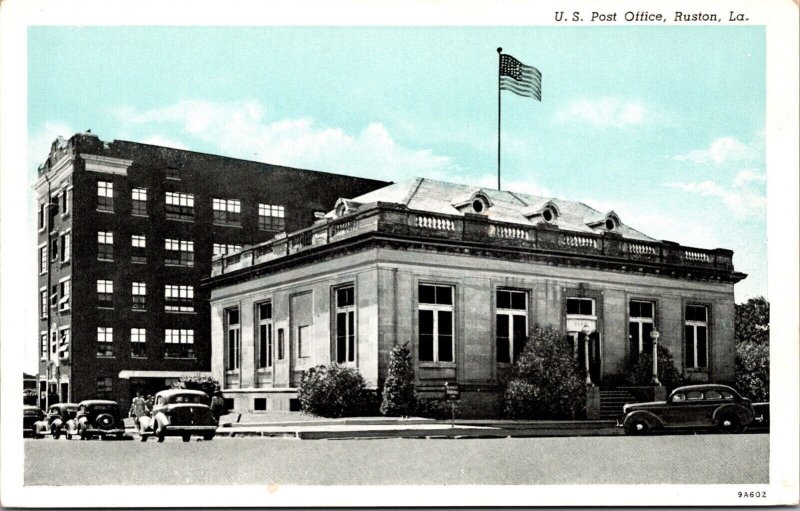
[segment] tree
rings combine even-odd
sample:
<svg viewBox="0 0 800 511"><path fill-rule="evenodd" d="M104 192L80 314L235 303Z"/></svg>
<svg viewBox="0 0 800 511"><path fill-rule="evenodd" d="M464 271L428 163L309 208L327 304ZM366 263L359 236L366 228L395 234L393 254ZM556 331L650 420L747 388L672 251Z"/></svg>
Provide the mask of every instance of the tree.
<svg viewBox="0 0 800 511"><path fill-rule="evenodd" d="M302 376L300 386L298 390L298 397L304 412L325 417L334 417L355 416L363 413L369 405L364 379L357 369L341 366L335 362L327 366L319 365L304 372Z"/></svg>
<svg viewBox="0 0 800 511"><path fill-rule="evenodd" d="M658 377L661 384L666 388L668 392L684 383L682 376L675 364L671 351L663 345L658 344ZM629 365L629 370L627 374L628 382L632 385L652 385L652 352L642 352L635 363Z"/></svg>
<svg viewBox="0 0 800 511"><path fill-rule="evenodd" d="M515 419L553 419L576 418L584 412L586 401L586 389L584 380L579 374L577 362L571 348L564 335L551 327L543 328L537 325L514 366L504 396L504 416Z"/></svg>
<svg viewBox="0 0 800 511"><path fill-rule="evenodd" d="M756 401L769 401L769 326L770 304L763 296L751 298L745 303L735 305L735 337L736 353L735 358L736 384L738 391Z"/></svg>
<svg viewBox="0 0 800 511"><path fill-rule="evenodd" d="M219 382L214 378L210 376L190 376L186 377L181 377L179 381L173 383L172 388L182 389L197 390L204 391L210 398L215 392L220 390Z"/></svg>
<svg viewBox="0 0 800 511"><path fill-rule="evenodd" d="M380 411L384 416L408 416L414 414L416 409L416 399L414 385L414 375L410 352L406 345L396 346L392 349L387 375L383 388L383 396Z"/></svg>

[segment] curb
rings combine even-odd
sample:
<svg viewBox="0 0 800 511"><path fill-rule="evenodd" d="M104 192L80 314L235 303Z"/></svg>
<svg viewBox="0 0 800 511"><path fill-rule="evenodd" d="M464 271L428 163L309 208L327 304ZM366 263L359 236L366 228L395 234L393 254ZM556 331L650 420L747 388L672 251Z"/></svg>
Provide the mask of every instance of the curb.
<svg viewBox="0 0 800 511"><path fill-rule="evenodd" d="M462 439L499 438L552 437L579 436L621 436L624 432L619 428L593 428L589 429L537 428L473 428L463 427L457 428L444 427L425 429L392 429L376 430L372 429L356 430L332 430L305 431L286 428L262 429L256 429L237 431L233 428L220 428L215 436L236 438L254 437L309 440L342 439L368 439L401 438L429 439L433 438Z"/></svg>

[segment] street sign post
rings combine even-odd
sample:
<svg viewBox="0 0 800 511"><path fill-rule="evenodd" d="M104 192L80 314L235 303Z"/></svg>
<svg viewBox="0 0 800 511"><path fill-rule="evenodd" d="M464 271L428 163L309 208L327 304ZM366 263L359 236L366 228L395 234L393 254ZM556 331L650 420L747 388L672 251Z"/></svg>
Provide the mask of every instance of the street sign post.
<svg viewBox="0 0 800 511"><path fill-rule="evenodd" d="M454 417L455 401L460 398L460 391L457 383L445 382L445 398L450 402L451 410L451 427L454 427Z"/></svg>

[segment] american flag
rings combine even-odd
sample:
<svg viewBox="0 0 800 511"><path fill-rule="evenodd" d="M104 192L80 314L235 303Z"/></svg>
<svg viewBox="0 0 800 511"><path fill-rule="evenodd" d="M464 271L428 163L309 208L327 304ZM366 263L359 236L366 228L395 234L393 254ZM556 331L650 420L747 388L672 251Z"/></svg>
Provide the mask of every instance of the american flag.
<svg viewBox="0 0 800 511"><path fill-rule="evenodd" d="M504 54L500 54L500 90L509 90L519 95L527 97L531 97L541 102L541 73L537 68L525 65L510 55Z"/></svg>

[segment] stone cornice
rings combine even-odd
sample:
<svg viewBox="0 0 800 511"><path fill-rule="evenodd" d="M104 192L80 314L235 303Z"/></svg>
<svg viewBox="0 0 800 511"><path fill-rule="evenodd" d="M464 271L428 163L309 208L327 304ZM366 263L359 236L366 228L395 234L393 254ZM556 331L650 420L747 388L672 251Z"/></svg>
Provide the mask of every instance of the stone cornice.
<svg viewBox="0 0 800 511"><path fill-rule="evenodd" d="M122 159L83 153L79 154L85 160L85 170L90 171L121 175L126 175L128 169L134 161L130 160Z"/></svg>

